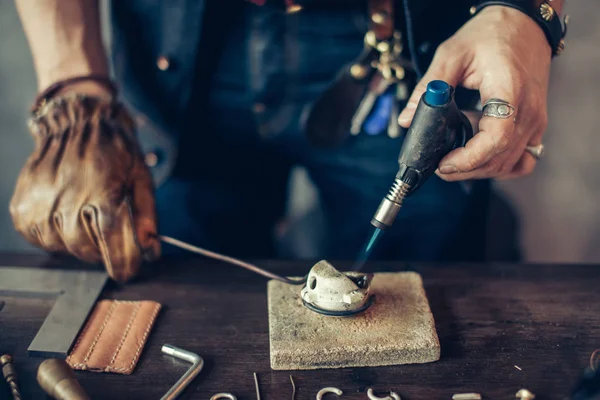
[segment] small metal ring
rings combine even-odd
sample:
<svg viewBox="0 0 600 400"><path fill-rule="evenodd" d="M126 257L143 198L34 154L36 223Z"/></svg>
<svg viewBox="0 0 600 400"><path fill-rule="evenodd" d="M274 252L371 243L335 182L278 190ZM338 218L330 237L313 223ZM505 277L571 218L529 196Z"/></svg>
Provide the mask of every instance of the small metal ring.
<svg viewBox="0 0 600 400"><path fill-rule="evenodd" d="M371 294L364 306L360 308L355 310L339 311L335 311L325 310L318 307L302 299L303 305L310 310L323 315L327 316L342 317L351 316L356 314L361 313L369 308L373 303L375 299L375 295Z"/></svg>
<svg viewBox="0 0 600 400"><path fill-rule="evenodd" d="M400 396L396 393L392 391L390 391L390 395L385 397L379 397L375 396L375 395L372 388L369 388L367 392L367 396L372 400L401 400Z"/></svg>
<svg viewBox="0 0 600 400"><path fill-rule="evenodd" d="M600 349L595 349L590 358L590 368L593 370L591 371L596 371L600 366Z"/></svg>
<svg viewBox="0 0 600 400"><path fill-rule="evenodd" d="M526 146L525 151L529 153L537 160L541 159L544 153L544 147L543 143L538 145L530 145Z"/></svg>
<svg viewBox="0 0 600 400"><path fill-rule="evenodd" d="M515 107L508 102L497 98L492 98L485 102L482 109L483 117L487 116L502 119L506 119L513 115L515 111Z"/></svg>
<svg viewBox="0 0 600 400"><path fill-rule="evenodd" d="M217 400L221 399L232 400L237 400L237 397L229 393L219 393L214 395L209 399L212 400Z"/></svg>
<svg viewBox="0 0 600 400"><path fill-rule="evenodd" d="M322 400L325 395L329 393L336 394L334 395L340 396L344 393L340 389L333 387L327 387L322 389L318 392L316 396L316 400Z"/></svg>

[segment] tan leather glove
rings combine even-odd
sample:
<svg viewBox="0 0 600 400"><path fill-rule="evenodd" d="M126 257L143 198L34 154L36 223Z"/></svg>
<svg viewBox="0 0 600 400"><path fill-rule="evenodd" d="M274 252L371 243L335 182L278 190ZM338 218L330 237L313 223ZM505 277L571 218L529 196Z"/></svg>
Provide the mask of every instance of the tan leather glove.
<svg viewBox="0 0 600 400"><path fill-rule="evenodd" d="M127 281L138 273L143 258L154 259L160 255L160 244L157 238L156 212L151 175L144 161L135 132L134 123L123 106L113 100L79 95L70 95L49 100L36 112L30 122L30 131L35 139L35 149L20 173L10 205L10 212L16 229L31 243L48 251L69 253L88 262L103 262L110 276L117 281Z"/></svg>

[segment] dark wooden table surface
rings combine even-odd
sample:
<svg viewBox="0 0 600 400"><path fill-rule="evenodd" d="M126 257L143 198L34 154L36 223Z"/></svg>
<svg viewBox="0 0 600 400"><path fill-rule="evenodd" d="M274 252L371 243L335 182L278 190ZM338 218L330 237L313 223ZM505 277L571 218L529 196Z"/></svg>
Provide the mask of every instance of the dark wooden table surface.
<svg viewBox="0 0 600 400"><path fill-rule="evenodd" d="M564 399L580 376L593 350L600 347L600 306L599 300L600 267L592 265L461 265L445 266L390 263L371 263L371 271L413 270L422 274L441 342L441 360L433 364L292 372L297 388L296 400L313 399L320 387L337 386L345 392L341 399L367 399L366 389L395 390L406 400L450 399L453 393L479 392L489 399L513 399L518 389L526 387L538 395L537 399ZM240 400L255 399L253 372L258 373L263 400L291 399L290 372L270 370L269 359L266 280L239 268L195 258L166 260L150 269L137 281L125 286L109 283L102 297L129 300L156 300L164 306L135 371L131 376L86 372L76 372L81 383L94 399L159 399L189 366L160 353L161 345L169 343L199 354L205 359L207 365L181 398L208 400L216 392L233 392ZM15 358L25 399L45 399L35 380L35 372L41 360L27 357L26 350L52 304L50 299L2 298L7 304L0 313L0 351L11 353ZM2 255L0 265L42 266L48 268L71 266L62 261L49 261L44 258ZM311 262L262 262L262 266L288 275L305 273L311 266ZM0 384L0 399L9 398L4 384ZM341 270L345 263L333 263Z"/></svg>

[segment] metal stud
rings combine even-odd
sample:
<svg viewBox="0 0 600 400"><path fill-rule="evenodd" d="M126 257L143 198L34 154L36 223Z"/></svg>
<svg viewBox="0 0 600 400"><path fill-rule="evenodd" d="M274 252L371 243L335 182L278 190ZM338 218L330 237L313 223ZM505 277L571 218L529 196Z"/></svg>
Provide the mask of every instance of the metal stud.
<svg viewBox="0 0 600 400"><path fill-rule="evenodd" d="M350 71L351 76L356 79L361 79L365 78L368 72L368 68L366 66L359 64L355 64L351 66Z"/></svg>
<svg viewBox="0 0 600 400"><path fill-rule="evenodd" d="M555 53L557 54L555 55L561 55L565 48L565 43L564 39L561 39L559 42Z"/></svg>
<svg viewBox="0 0 600 400"><path fill-rule="evenodd" d="M288 6L286 10L287 13L290 14L296 13L302 10L303 8L302 6L297 4L293 4L293 5Z"/></svg>
<svg viewBox="0 0 600 400"><path fill-rule="evenodd" d="M165 55L158 57L156 64L159 70L163 71L167 71L170 67L171 62L170 61Z"/></svg>
<svg viewBox="0 0 600 400"><path fill-rule="evenodd" d="M554 16L555 13L553 7L551 6L547 3L543 3L540 7L540 14L545 21L551 21Z"/></svg>
<svg viewBox="0 0 600 400"><path fill-rule="evenodd" d="M383 12L376 12L378 13L374 13L371 18L373 22L377 24L381 24L385 23L388 18L388 17L387 13Z"/></svg>
<svg viewBox="0 0 600 400"><path fill-rule="evenodd" d="M154 152L150 152L146 154L144 158L145 164L149 167L155 167L158 163L158 155Z"/></svg>

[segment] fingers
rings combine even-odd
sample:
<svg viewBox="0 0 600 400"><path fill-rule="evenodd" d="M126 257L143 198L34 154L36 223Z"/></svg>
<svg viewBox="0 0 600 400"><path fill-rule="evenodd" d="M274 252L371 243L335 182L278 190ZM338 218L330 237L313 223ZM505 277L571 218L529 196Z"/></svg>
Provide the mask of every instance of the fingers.
<svg viewBox="0 0 600 400"><path fill-rule="evenodd" d="M477 132L480 121L482 117L482 113L478 111L462 111L465 115L469 121L473 130L473 132Z"/></svg>
<svg viewBox="0 0 600 400"><path fill-rule="evenodd" d="M135 235L129 201L125 199L119 206L106 205L102 206L87 205L82 208L82 213L85 217L84 227L88 235L96 243L106 269L111 278L117 281L124 282L136 275L139 270L142 260L142 256Z"/></svg>
<svg viewBox="0 0 600 400"><path fill-rule="evenodd" d="M492 116L483 116L479 123L479 132L462 148L457 149L450 153L439 163L439 176L446 180L456 181L454 180L477 179L494 177L510 173L522 151L520 147L525 147L528 139L532 134L530 125L525 120L517 126L516 121L519 115L522 93L519 85L509 84L490 88L483 86L481 90L483 104L493 97L507 102L515 109L514 113L507 118L503 118ZM520 151L516 158L515 153Z"/></svg>
<svg viewBox="0 0 600 400"><path fill-rule="evenodd" d="M495 179L502 180L506 180L513 179L528 175L532 173L536 166L537 161L533 155L525 151L513 168L513 170L508 174L501 176Z"/></svg>
<svg viewBox="0 0 600 400"><path fill-rule="evenodd" d="M398 123L405 128L409 127L419 102L429 83L434 80L442 80L454 87L461 81L465 67L465 53L453 48L451 44L445 43L438 48L427 72L422 78L415 88L404 109L398 117Z"/></svg>
<svg viewBox="0 0 600 400"><path fill-rule="evenodd" d="M157 218L154 195L154 187L151 175L143 162L139 161L136 165L133 172L134 180L132 195L132 212L133 222L138 243L143 253L144 259L151 261L159 258L161 250L160 243L158 237Z"/></svg>
<svg viewBox="0 0 600 400"><path fill-rule="evenodd" d="M81 207L75 204L70 204L65 202L58 212L54 215L55 221L56 231L60 236L68 252L81 260L91 263L97 263L103 260L99 251L97 243L94 237L89 235L85 228L85 220L86 216L81 213Z"/></svg>

